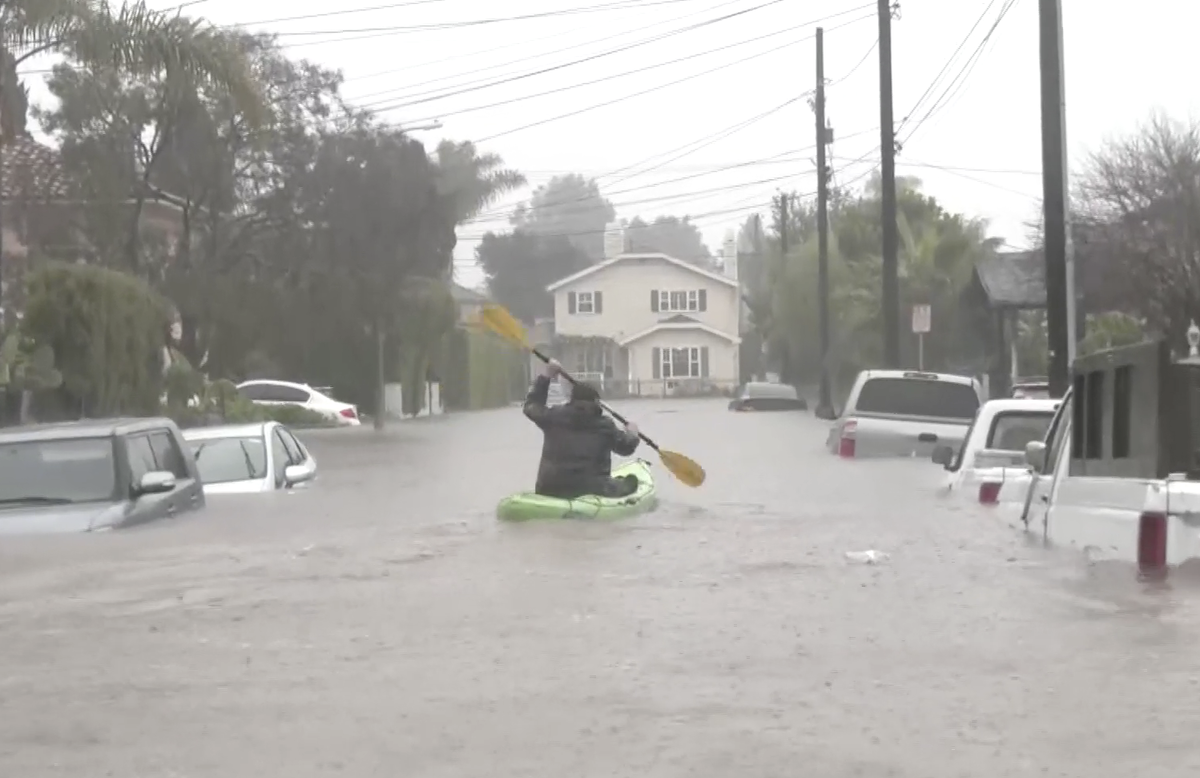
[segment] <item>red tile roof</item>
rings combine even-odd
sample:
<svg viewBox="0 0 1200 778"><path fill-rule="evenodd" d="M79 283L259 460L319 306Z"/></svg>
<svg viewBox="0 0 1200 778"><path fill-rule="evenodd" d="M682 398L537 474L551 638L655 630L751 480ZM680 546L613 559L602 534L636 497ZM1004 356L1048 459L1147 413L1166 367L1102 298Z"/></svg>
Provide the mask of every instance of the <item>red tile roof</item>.
<svg viewBox="0 0 1200 778"><path fill-rule="evenodd" d="M0 200L30 200L39 201L68 199L71 195L70 181L64 170L59 153L27 136L23 136L3 142L0 153Z"/></svg>

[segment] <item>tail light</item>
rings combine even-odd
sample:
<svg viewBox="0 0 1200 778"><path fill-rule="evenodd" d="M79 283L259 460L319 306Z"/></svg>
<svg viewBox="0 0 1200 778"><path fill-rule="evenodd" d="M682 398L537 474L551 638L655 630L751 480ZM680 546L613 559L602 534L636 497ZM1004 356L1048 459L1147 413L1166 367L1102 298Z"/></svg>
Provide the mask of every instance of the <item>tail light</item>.
<svg viewBox="0 0 1200 778"><path fill-rule="evenodd" d="M1001 482L982 482L979 486L978 500L982 504L997 504L999 501L999 495L1001 487Z"/></svg>
<svg viewBox="0 0 1200 778"><path fill-rule="evenodd" d="M1138 537L1138 563L1139 577L1144 580L1164 580L1167 574L1167 539L1168 519L1167 514L1160 512L1144 512L1139 516Z"/></svg>
<svg viewBox="0 0 1200 778"><path fill-rule="evenodd" d="M856 445L855 436L857 425L856 421L851 420L844 423L842 428L838 451L839 456L843 458L854 458L856 453Z"/></svg>
<svg viewBox="0 0 1200 778"><path fill-rule="evenodd" d="M349 419L357 419L357 410L354 406L345 408L340 411L340 416Z"/></svg>

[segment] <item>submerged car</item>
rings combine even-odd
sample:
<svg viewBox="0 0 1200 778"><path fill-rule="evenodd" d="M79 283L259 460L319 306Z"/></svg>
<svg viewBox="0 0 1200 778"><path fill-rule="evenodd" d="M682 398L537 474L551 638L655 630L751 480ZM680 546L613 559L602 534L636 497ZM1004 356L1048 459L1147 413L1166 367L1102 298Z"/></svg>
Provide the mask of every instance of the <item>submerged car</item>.
<svg viewBox="0 0 1200 778"><path fill-rule="evenodd" d="M268 492L296 488L314 479L317 474L317 463L307 449L291 431L277 422L270 421L261 423L193 428L184 432L184 437L197 466L205 494L238 494Z"/></svg>
<svg viewBox="0 0 1200 778"><path fill-rule="evenodd" d="M97 420L24 426L0 431L0 534L85 532L121 528L203 509L205 501L195 462L175 423L165 417Z"/></svg>
<svg viewBox="0 0 1200 778"><path fill-rule="evenodd" d="M357 406L336 400L326 393L306 384L278 380L256 379L237 384L238 393L255 404L270 406L296 406L320 415L340 426L361 426Z"/></svg>
<svg viewBox="0 0 1200 778"><path fill-rule="evenodd" d="M749 382L740 387L735 393L734 398L728 405L730 411L762 411L807 410L807 402L799 396L795 388L788 384L765 382Z"/></svg>

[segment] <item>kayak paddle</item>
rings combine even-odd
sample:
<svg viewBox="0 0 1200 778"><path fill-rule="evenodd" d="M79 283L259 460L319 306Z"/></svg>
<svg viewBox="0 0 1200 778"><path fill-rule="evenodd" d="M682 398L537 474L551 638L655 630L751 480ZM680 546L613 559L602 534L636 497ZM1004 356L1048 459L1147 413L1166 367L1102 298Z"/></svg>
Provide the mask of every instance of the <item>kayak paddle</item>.
<svg viewBox="0 0 1200 778"><path fill-rule="evenodd" d="M530 352L541 361L549 363L550 359L529 343L523 325L517 320L502 306L495 304L484 304L478 315L478 322L500 337ZM661 461L665 468L684 484L693 487L699 487L705 481L705 472L699 464L685 455L672 451L661 449L657 443L639 431L639 437L659 454ZM629 421L601 401L600 406L620 423L627 425ZM577 382L573 377L564 371L560 374L574 386Z"/></svg>

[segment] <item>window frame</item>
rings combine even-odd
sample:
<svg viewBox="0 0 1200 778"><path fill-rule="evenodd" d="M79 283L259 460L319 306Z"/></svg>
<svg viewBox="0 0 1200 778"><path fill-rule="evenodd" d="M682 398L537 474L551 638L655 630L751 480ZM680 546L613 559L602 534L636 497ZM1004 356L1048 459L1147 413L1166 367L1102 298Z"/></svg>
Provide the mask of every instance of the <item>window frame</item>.
<svg viewBox="0 0 1200 778"><path fill-rule="evenodd" d="M575 310L576 314L591 315L595 315L595 301L594 292L590 291L581 291L576 293L576 301Z"/></svg>
<svg viewBox="0 0 1200 778"><path fill-rule="evenodd" d="M660 357L660 370L663 380L681 380L698 379L702 377L702 369L700 347L694 346L686 346L674 348L661 348ZM674 358L676 353L682 351L686 352L688 375L676 375L674 369L675 362Z"/></svg>
<svg viewBox="0 0 1200 778"><path fill-rule="evenodd" d="M699 289L682 290L678 289L658 290L658 313L694 313L700 311L699 296ZM683 302L682 306L675 306L672 300L672 295L682 295Z"/></svg>

